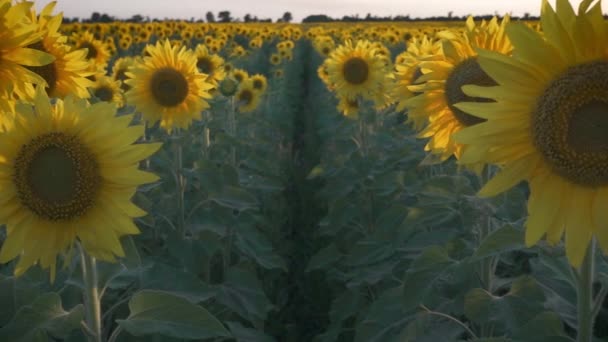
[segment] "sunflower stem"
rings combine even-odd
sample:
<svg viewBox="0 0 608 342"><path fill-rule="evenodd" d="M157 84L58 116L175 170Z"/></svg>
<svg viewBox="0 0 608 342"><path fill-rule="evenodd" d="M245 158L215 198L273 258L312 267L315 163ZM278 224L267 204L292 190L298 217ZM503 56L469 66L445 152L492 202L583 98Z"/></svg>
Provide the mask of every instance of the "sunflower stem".
<svg viewBox="0 0 608 342"><path fill-rule="evenodd" d="M493 294L493 282L496 262L494 257L487 257L480 261L479 270L479 277L482 286L488 293ZM491 216L487 211L483 205L479 210L481 219L479 224L478 247L482 244L485 239L492 233L492 223ZM483 187L488 182L491 177L491 170L486 165L479 176L480 187ZM491 336L492 325L486 324L482 324L480 327L480 333L482 337L487 337Z"/></svg>
<svg viewBox="0 0 608 342"><path fill-rule="evenodd" d="M228 133L236 142L237 128L236 109L236 105L234 96L230 98L230 106L228 112ZM226 245L225 254L223 258L224 264L224 278L227 271L231 264L232 247L233 243L233 237L234 233L231 225L228 225L227 230L227 241ZM230 151L231 153L230 160L231 164L235 169L238 167L236 146L233 144Z"/></svg>
<svg viewBox="0 0 608 342"><path fill-rule="evenodd" d="M209 158L209 149L211 144L210 137L210 130L208 126L211 118L211 112L209 111L204 111L203 113L205 120L205 125L203 129L203 158Z"/></svg>
<svg viewBox="0 0 608 342"><path fill-rule="evenodd" d="M593 239L588 245L585 257L582 264L578 270L577 295L577 315L578 321L577 342L592 342L593 338L593 327L594 323L593 306L593 284L595 269L594 271L595 242Z"/></svg>
<svg viewBox="0 0 608 342"><path fill-rule="evenodd" d="M102 342L101 327L101 306L98 287L98 278L97 274L96 261L94 257L87 254L83 247L80 245L81 264L84 286L84 291L86 316L86 324L91 336L88 336L90 342Z"/></svg>
<svg viewBox="0 0 608 342"><path fill-rule="evenodd" d="M176 182L178 193L178 219L177 232L180 238L184 238L185 226L185 200L184 196L185 190L185 180L182 173L183 169L183 149L181 141L179 129L176 129L175 134L178 139L176 143L175 164L175 172Z"/></svg>
<svg viewBox="0 0 608 342"><path fill-rule="evenodd" d="M236 139L237 122L236 117L236 113L235 100L234 96L230 98L230 108L228 112L228 132L233 139ZM236 152L236 146L232 145L231 148L231 165L235 168L237 163Z"/></svg>

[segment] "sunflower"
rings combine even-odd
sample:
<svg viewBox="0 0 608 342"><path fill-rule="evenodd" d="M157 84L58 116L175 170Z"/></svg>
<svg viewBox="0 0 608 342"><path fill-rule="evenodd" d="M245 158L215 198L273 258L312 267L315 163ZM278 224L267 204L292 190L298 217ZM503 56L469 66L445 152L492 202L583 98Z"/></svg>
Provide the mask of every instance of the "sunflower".
<svg viewBox="0 0 608 342"><path fill-rule="evenodd" d="M313 41L313 46L316 51L322 56L324 57L328 57L330 53L334 50L335 46L335 42L334 42L333 38L332 38L328 36L318 36L320 37L316 37Z"/></svg>
<svg viewBox="0 0 608 342"><path fill-rule="evenodd" d="M46 52L55 57L54 62L43 66L28 67L28 69L34 72L43 78L47 82L46 90L49 96L62 98L70 94L74 95L81 98L88 98L89 94L87 90L93 83L87 77L94 75L90 68L90 63L86 60L87 50L84 49L72 51L69 45L53 41L49 39L46 39L33 45L36 49ZM31 99L35 92L33 84L23 84L16 87L15 91L23 98Z"/></svg>
<svg viewBox="0 0 608 342"><path fill-rule="evenodd" d="M471 145L461 159L468 162L489 162L501 166L501 171L482 188L480 196L492 196L507 190L524 179L529 183L531 192L529 197L525 239L528 246L532 246L544 236L552 244L558 244L565 230L566 253L570 263L577 268L581 264L590 241L595 236L604 252L608 252L608 137L606 130L608 122L608 29L602 16L601 2L589 9L591 1L582 1L577 15L567 1L560 1L556 12L547 2L543 3L541 19L544 35L522 24L512 24L507 29L507 34L515 47L512 57L489 51L480 51L479 63L482 69L497 82L498 86L487 88L467 86L463 89L468 96L485 98L494 101L489 103L463 103L456 105L459 109L484 121L478 125L464 129L456 135L457 141Z"/></svg>
<svg viewBox="0 0 608 342"><path fill-rule="evenodd" d="M129 90L130 86L125 83L127 78L126 73L129 67L135 64L137 58L127 56L126 57L122 57L116 60L112 68L112 78L116 81L120 81L121 85L121 89L125 92Z"/></svg>
<svg viewBox="0 0 608 342"><path fill-rule="evenodd" d="M267 89L268 86L266 77L260 74L256 74L250 77L251 81L252 79L253 88L260 93L264 93Z"/></svg>
<svg viewBox="0 0 608 342"><path fill-rule="evenodd" d="M237 102L239 112L243 113L247 113L252 111L256 109L260 102L260 98L261 96L260 92L255 89L253 83L252 79L247 79L240 83L238 92L234 95Z"/></svg>
<svg viewBox="0 0 608 342"><path fill-rule="evenodd" d="M353 100L346 98L340 98L337 109L347 117L355 119L358 118L359 108L359 104L357 100Z"/></svg>
<svg viewBox="0 0 608 342"><path fill-rule="evenodd" d="M76 38L76 48L81 49L86 48L87 50L86 58L91 64L91 70L95 71L102 68L105 69L106 66L110 57L110 55L106 46L103 42L97 39L88 31L84 31L80 36Z"/></svg>
<svg viewBox="0 0 608 342"><path fill-rule="evenodd" d="M204 74L208 75L207 81L215 85L226 77L223 66L224 64L224 59L219 56L215 54L210 54L208 50L205 45L199 44L196 48L195 53L197 60L197 67L200 72Z"/></svg>
<svg viewBox="0 0 608 342"><path fill-rule="evenodd" d="M368 99L372 99L379 89L384 80L387 71L383 59L376 56L376 49L372 47L368 41L358 41L354 46L351 41L347 41L345 44L338 47L332 52L324 64L327 69L328 79L329 80L328 87L335 90L337 97L353 99L359 96Z"/></svg>
<svg viewBox="0 0 608 342"><path fill-rule="evenodd" d="M242 69L234 69L231 74L234 79L238 82L240 83L249 78L249 75L247 71Z"/></svg>
<svg viewBox="0 0 608 342"><path fill-rule="evenodd" d="M49 64L54 60L53 55L29 47L42 39L42 32L38 32L37 25L30 19L33 2L21 2L13 5L11 0L0 0L0 109L4 114L0 114L0 125L6 125L5 118L7 113L12 113L14 109L13 90L15 85L24 83L45 84L44 79L35 73L24 67L41 66Z"/></svg>
<svg viewBox="0 0 608 342"><path fill-rule="evenodd" d="M481 86L492 86L497 83L480 68L477 58L476 48L485 48L504 55L511 53L512 45L503 32L509 20L509 16L505 16L501 22L495 17L490 21L477 26L471 17L467 18L465 31L459 34L449 30L441 32L437 35L443 38L440 59L435 56L431 56L420 62L419 67L422 74L417 80L419 84L408 86L409 91L421 93L400 103L407 108L409 120L415 124L426 123L425 127L420 131L418 138L430 138L424 150L431 152L425 161L429 162L442 162L453 155L459 160L466 146L454 141L453 134L466 127L478 124L484 120L468 114L455 107L456 103L464 101L487 101L487 100L469 97L462 92L461 87L467 84L473 84ZM480 172L484 164L467 165L472 170Z"/></svg>
<svg viewBox="0 0 608 342"><path fill-rule="evenodd" d="M131 88L126 94L128 103L136 106L145 119L153 123L160 121L160 126L170 132L173 128L187 128L194 119L201 120L201 110L208 108L209 104L204 100L211 97L208 91L214 86L206 81L207 75L199 73L196 64L196 57L192 51L185 48L172 47L166 39L164 43L158 42L154 45L147 45L146 50L150 56L144 58L143 62L135 64L126 74L129 79L125 81Z"/></svg>
<svg viewBox="0 0 608 342"><path fill-rule="evenodd" d="M92 95L101 101L115 103L120 109L124 104L124 95L121 89L121 81L114 81L111 77L107 76L102 76L97 78L94 84L89 89Z"/></svg>
<svg viewBox="0 0 608 342"><path fill-rule="evenodd" d="M413 38L409 44L406 51L396 57L394 77L395 81L391 94L394 100L399 102L395 110L402 111L405 109L405 101L418 94L412 92L408 87L416 83L417 79L423 75L418 65L422 59L430 59L434 56L440 55L441 51L441 44L433 42L428 36L425 35L420 38ZM416 121L410 120L413 124L416 130L421 130L426 122L424 117L418 116Z"/></svg>
<svg viewBox="0 0 608 342"><path fill-rule="evenodd" d="M30 267L38 263L45 269L50 268L52 281L55 276L57 255L70 249L77 238L89 254L102 260L114 261L115 256L125 256L119 240L122 235L140 233L131 219L147 214L130 202L137 186L157 180L157 176L137 170L138 162L158 150L161 144L132 145L143 133L143 126L129 126L133 115L115 117L116 109L114 105L103 103L90 105L84 100L68 97L52 106L40 86L35 96L35 105L19 105L14 127L0 137L0 186L3 190L0 200L0 222L6 223L7 237L0 251L0 262L4 263L19 257L15 270L15 275L21 275Z"/></svg>
<svg viewBox="0 0 608 342"><path fill-rule="evenodd" d="M270 57L270 63L273 65L278 65L280 64L282 59L280 55L275 53L273 53Z"/></svg>

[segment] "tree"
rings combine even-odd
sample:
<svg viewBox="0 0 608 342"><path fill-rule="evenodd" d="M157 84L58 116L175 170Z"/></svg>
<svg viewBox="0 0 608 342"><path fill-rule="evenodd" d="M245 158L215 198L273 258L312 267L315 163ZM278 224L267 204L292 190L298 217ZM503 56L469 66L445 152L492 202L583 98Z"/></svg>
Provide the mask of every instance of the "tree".
<svg viewBox="0 0 608 342"><path fill-rule="evenodd" d="M90 19L91 22L98 22L100 19L100 13L96 12L93 12Z"/></svg>
<svg viewBox="0 0 608 342"><path fill-rule="evenodd" d="M126 21L137 23L139 23L143 22L143 18L144 19L142 15L136 14L137 15L133 15L129 20Z"/></svg>
<svg viewBox="0 0 608 342"><path fill-rule="evenodd" d="M209 10L206 14L206 19L208 23L212 23L215 22L215 18L214 14L210 11Z"/></svg>
<svg viewBox="0 0 608 342"><path fill-rule="evenodd" d="M289 12L285 12L282 17L281 20L282 22L286 22L287 23L291 22L293 18L291 13Z"/></svg>
<svg viewBox="0 0 608 342"><path fill-rule="evenodd" d="M218 15L219 21L223 23L228 23L232 21L232 17L231 16L230 11L222 11L218 13Z"/></svg>
<svg viewBox="0 0 608 342"><path fill-rule="evenodd" d="M251 22L252 20L252 18L250 14L246 14L244 17L244 22Z"/></svg>

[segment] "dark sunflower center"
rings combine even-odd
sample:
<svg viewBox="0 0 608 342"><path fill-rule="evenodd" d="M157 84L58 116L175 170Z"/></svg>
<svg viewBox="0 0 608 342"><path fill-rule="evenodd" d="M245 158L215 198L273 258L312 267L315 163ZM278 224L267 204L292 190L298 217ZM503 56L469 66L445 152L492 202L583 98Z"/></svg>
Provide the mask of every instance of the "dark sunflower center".
<svg viewBox="0 0 608 342"><path fill-rule="evenodd" d="M14 182L16 186L18 197L23 205L42 218L50 220L68 220L76 218L84 214L95 203L101 184L101 178L99 166L95 157L76 137L66 135L62 133L50 133L37 137L21 147L14 164Z"/></svg>
<svg viewBox="0 0 608 342"><path fill-rule="evenodd" d="M172 107L181 104L187 97L189 89L187 80L181 73L174 69L170 68L164 68L155 71L151 78L150 87L152 95L155 101L162 106L167 107Z"/></svg>
<svg viewBox="0 0 608 342"><path fill-rule="evenodd" d="M484 122L484 119L468 114L457 108L454 105L460 102L492 102L492 100L483 98L471 97L463 93L461 87L465 85L494 86L498 84L484 72L479 65L476 58L469 58L455 66L446 81L445 89L445 93L448 106L453 113L456 119L464 126L472 126Z"/></svg>
<svg viewBox="0 0 608 342"><path fill-rule="evenodd" d="M254 79L253 82L253 88L260 90L263 88L263 82L259 79Z"/></svg>
<svg viewBox="0 0 608 342"><path fill-rule="evenodd" d="M351 58L344 63L343 70L344 79L351 84L358 85L362 84L367 81L369 74L369 67L366 61L359 57Z"/></svg>
<svg viewBox="0 0 608 342"><path fill-rule="evenodd" d="M235 73L234 76L235 80L239 82L239 83L243 81L244 77L245 76L241 73Z"/></svg>
<svg viewBox="0 0 608 342"><path fill-rule="evenodd" d="M102 86L102 87L97 88L94 93L94 94L98 99L102 101L109 102L111 101L113 97L113 93L112 89L106 86Z"/></svg>
<svg viewBox="0 0 608 342"><path fill-rule="evenodd" d="M238 95L238 101L245 105L246 105L250 104L253 99L253 95L251 91L247 90L242 90Z"/></svg>
<svg viewBox="0 0 608 342"><path fill-rule="evenodd" d="M56 87L57 81L57 69L54 61L48 64L43 66L26 66L26 68L42 77L46 81L48 85L46 89L47 93L52 96ZM30 48L42 51L48 53L41 42L38 42L27 47Z"/></svg>
<svg viewBox="0 0 608 342"><path fill-rule="evenodd" d="M599 61L578 65L570 68L552 81L538 100L531 125L534 144L545 160L555 172L573 183L585 186L595 187L608 185L608 62Z"/></svg>
<svg viewBox="0 0 608 342"><path fill-rule="evenodd" d="M328 55L330 51L331 50L327 47L325 47L322 49L322 53L325 55Z"/></svg>
<svg viewBox="0 0 608 342"><path fill-rule="evenodd" d="M80 44L79 49L86 48L88 49L87 56L86 54L86 59L93 59L97 57L98 52L94 45L88 42L83 42L85 43Z"/></svg>
<svg viewBox="0 0 608 342"><path fill-rule="evenodd" d="M205 57L201 58L199 58L197 62L197 66L201 73L210 74L213 69L213 64L209 58Z"/></svg>

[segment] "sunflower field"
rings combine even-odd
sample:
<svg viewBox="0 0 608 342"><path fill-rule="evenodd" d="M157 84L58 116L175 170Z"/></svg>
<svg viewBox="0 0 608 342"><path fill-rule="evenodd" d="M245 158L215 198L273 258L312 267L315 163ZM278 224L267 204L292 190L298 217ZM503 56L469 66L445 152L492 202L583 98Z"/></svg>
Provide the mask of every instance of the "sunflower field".
<svg viewBox="0 0 608 342"><path fill-rule="evenodd" d="M454 342L608 342L608 35L608 19L602 14L601 1L583 0L576 8L566 0L541 1L541 20L529 21L502 16L483 21L384 23L205 23L170 21L93 23L64 22L53 1L38 12L31 1L0 0L0 342L131 342L225 341L246 342Z"/></svg>

